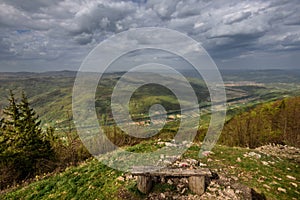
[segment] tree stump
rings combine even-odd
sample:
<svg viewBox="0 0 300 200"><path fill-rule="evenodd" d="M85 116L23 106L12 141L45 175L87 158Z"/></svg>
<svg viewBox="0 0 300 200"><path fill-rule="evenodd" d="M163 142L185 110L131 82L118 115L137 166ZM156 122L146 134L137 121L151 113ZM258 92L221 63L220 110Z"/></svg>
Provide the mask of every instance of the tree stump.
<svg viewBox="0 0 300 200"><path fill-rule="evenodd" d="M137 179L137 186L140 192L145 193L143 194L147 194L151 191L152 187L152 178L149 176L138 176Z"/></svg>
<svg viewBox="0 0 300 200"><path fill-rule="evenodd" d="M196 194L201 195L205 192L205 176L190 176L189 179L189 189Z"/></svg>

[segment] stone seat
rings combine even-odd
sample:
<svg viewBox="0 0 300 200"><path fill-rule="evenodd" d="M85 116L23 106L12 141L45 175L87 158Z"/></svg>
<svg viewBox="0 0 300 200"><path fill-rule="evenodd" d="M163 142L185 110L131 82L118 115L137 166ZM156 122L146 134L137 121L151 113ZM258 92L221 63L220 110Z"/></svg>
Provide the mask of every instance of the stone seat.
<svg viewBox="0 0 300 200"><path fill-rule="evenodd" d="M205 177L212 177L211 171L209 169L205 168L193 169L171 168L156 169L155 167L151 166L137 166L132 168L132 172L131 170L132 175L137 176L137 186L139 190L141 192L146 194L150 192L152 188L153 182L153 177L178 177L176 178L188 177L188 179L189 189L196 194L201 195L205 192Z"/></svg>

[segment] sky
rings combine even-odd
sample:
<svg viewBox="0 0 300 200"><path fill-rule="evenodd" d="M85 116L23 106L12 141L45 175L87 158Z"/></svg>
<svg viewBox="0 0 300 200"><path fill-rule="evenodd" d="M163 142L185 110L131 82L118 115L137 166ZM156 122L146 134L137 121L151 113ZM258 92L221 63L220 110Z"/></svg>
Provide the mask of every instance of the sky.
<svg viewBox="0 0 300 200"><path fill-rule="evenodd" d="M83 60L88 54L95 47L102 41L116 34L133 28L150 27L158 27L167 28L182 32L200 43L206 50L220 69L300 69L300 5L299 0L253 0L249 1L233 0L228 1L220 0L213 1L205 0L123 0L55 0L51 1L39 0L0 0L0 71L31 71L35 72L65 70L78 70Z"/></svg>

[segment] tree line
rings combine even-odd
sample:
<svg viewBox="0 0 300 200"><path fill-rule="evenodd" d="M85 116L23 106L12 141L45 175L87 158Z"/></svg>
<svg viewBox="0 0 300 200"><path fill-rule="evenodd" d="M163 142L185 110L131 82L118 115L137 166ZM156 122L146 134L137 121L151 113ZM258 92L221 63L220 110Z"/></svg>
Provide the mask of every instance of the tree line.
<svg viewBox="0 0 300 200"><path fill-rule="evenodd" d="M300 97L294 97L290 98L287 98L273 102L260 105L255 108L240 114L234 117L225 124L221 137L219 142L230 146L237 146L253 148L271 143L278 144L283 144L300 147Z"/></svg>

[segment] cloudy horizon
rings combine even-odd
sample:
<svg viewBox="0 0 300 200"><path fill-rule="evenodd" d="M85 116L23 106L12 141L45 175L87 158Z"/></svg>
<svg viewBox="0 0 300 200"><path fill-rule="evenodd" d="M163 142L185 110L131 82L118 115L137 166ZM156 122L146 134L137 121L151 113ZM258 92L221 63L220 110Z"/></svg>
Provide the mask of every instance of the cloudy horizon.
<svg viewBox="0 0 300 200"><path fill-rule="evenodd" d="M58 1L3 0L0 4L0 71L31 71L36 72L66 70L78 70L82 61L92 49L96 47L100 42L113 35L132 28L149 27L162 27L176 30L185 34L201 43L216 63L220 69L300 69L300 3L296 0L285 1L273 0L265 1L261 0L245 1L206 1L188 0L184 1L176 0L96 0L70 0Z"/></svg>

